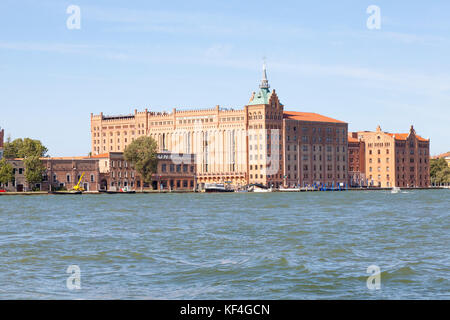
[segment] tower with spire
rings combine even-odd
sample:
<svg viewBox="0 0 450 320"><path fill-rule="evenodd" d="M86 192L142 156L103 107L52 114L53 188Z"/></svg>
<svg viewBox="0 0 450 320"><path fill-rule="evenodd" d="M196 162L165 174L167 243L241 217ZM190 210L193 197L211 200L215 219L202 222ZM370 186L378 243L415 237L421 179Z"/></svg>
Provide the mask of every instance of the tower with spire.
<svg viewBox="0 0 450 320"><path fill-rule="evenodd" d="M247 115L247 129L251 132L256 132L253 142L262 146L268 145L273 142L278 143L283 134L283 106L280 102L274 88L271 91L267 75L267 67L264 60L262 71L262 78L257 92L253 92L249 102L245 107ZM253 154L247 153L247 160L250 169L257 167L261 169L258 174L253 172L249 173L249 183L260 183L264 175L264 180L263 184L270 185L281 185L283 182L283 164L282 162L284 150L271 147L270 152L268 148ZM250 146L248 150L252 150Z"/></svg>
<svg viewBox="0 0 450 320"><path fill-rule="evenodd" d="M260 89L262 89L269 90L270 86L267 77L266 63L264 60L263 67L263 75L260 86L259 85Z"/></svg>
<svg viewBox="0 0 450 320"><path fill-rule="evenodd" d="M271 92L269 82L267 76L267 68L265 60L263 63L263 68L262 77L258 92L253 92L248 105L272 105L274 102L276 105L280 105L274 89Z"/></svg>

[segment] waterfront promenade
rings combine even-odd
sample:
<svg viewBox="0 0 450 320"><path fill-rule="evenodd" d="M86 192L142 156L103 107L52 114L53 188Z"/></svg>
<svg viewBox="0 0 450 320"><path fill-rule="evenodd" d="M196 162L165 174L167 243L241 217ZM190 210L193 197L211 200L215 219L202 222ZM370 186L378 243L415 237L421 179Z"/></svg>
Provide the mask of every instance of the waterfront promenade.
<svg viewBox="0 0 450 320"><path fill-rule="evenodd" d="M337 190L304 189L297 191L286 191L274 190L271 192L287 193L310 192L326 192L349 191L389 191L393 188L365 188L352 188ZM147 194L170 193L199 193L201 192L190 190L143 190L143 191L137 189L135 194ZM21 195L25 196L36 195L53 195L47 191L31 191L29 192L0 192L0 196L15 195ZM413 188L398 188L401 190L437 190L450 189L450 187L441 186L443 187ZM96 191L85 191L81 194L91 195L106 194L108 193ZM121 192L117 192L116 194L121 194ZM69 192L67 195L71 195Z"/></svg>

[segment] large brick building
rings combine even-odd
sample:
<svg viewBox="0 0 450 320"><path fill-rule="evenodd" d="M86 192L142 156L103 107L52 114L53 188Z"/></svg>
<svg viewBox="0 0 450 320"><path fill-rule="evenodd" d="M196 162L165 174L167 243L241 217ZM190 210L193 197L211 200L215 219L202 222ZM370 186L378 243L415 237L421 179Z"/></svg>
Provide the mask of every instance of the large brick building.
<svg viewBox="0 0 450 320"><path fill-rule="evenodd" d="M359 158L364 155L365 168L360 167L360 171L365 174L368 185L382 187L428 187L430 184L430 168L429 164L430 146L430 140L417 135L412 125L408 133L393 133L383 132L379 125L376 131L364 131L352 133L352 137L363 143L365 152L359 154Z"/></svg>
<svg viewBox="0 0 450 320"><path fill-rule="evenodd" d="M133 114L120 116L91 115L92 154L97 155L108 152L122 152L128 144L138 137L145 136L153 137L158 143L160 152L169 152L195 155L195 174L198 183L227 182L238 187L252 183L257 183L276 186L289 185L335 184L347 182L347 123L313 113L285 111L275 91L270 89L264 65L262 80L258 91L252 94L249 102L243 108L235 110L218 107L201 110L178 110L174 108L171 112L153 112L146 109L142 112L135 110Z"/></svg>

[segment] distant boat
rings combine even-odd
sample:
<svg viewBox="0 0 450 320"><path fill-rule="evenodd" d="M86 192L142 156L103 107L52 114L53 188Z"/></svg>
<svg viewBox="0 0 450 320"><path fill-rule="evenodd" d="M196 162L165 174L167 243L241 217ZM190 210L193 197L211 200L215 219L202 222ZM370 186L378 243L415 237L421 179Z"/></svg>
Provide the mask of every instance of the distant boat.
<svg viewBox="0 0 450 320"><path fill-rule="evenodd" d="M267 188L266 186L259 184L252 184L254 185L250 185L250 187L248 189L249 192L256 192L260 193L271 192L273 191L272 188Z"/></svg>
<svg viewBox="0 0 450 320"><path fill-rule="evenodd" d="M110 191L106 190L108 191L104 191L105 193L110 194L133 194L137 192L133 190L127 191Z"/></svg>
<svg viewBox="0 0 450 320"><path fill-rule="evenodd" d="M281 187L280 186L279 191L284 192L297 192L301 191L301 188L300 187L294 188L285 188Z"/></svg>
<svg viewBox="0 0 450 320"><path fill-rule="evenodd" d="M227 189L224 184L218 183L213 183L211 184L207 183L204 188L204 192L210 193L215 192L234 192L234 190L232 189Z"/></svg>
<svg viewBox="0 0 450 320"><path fill-rule="evenodd" d="M78 194L82 194L82 191L50 191L47 193L51 194L60 195L69 195Z"/></svg>
<svg viewBox="0 0 450 320"><path fill-rule="evenodd" d="M399 193L401 189L398 187L394 187L391 189L391 193Z"/></svg>

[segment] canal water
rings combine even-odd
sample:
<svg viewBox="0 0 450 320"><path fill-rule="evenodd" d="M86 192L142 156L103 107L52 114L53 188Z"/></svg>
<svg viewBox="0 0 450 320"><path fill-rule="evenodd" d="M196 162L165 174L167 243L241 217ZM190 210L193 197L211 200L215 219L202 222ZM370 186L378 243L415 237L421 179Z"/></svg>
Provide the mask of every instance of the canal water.
<svg viewBox="0 0 450 320"><path fill-rule="evenodd" d="M0 196L0 299L432 299L450 299L450 190L416 190L392 194L388 191L280 193L172 194L157 194L41 196ZM380 270L380 289L368 289L368 266L377 266ZM67 273L68 267L74 265L75 274ZM76 279L80 280L78 290Z"/></svg>

